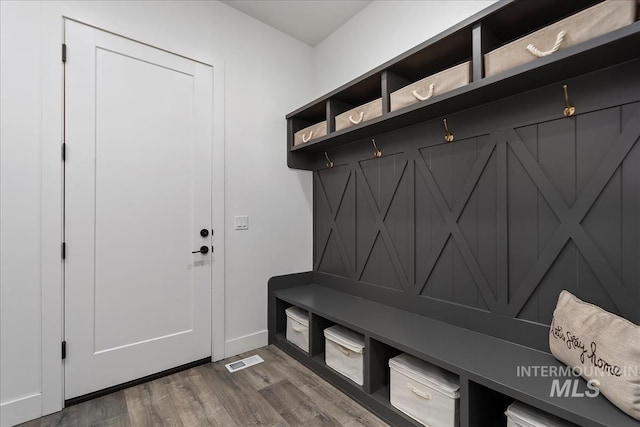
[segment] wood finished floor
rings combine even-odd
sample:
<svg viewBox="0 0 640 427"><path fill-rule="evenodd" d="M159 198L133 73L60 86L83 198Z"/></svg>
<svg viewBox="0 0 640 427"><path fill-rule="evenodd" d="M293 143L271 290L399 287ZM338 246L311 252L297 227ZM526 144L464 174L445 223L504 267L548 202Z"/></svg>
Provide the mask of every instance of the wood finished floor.
<svg viewBox="0 0 640 427"><path fill-rule="evenodd" d="M24 427L65 426L234 426L341 426L354 427L359 426L374 427L387 425L375 416L315 374L274 346L268 346L220 362L210 363L66 408L60 412L23 424ZM232 374L223 365L253 354L259 354L265 362Z"/></svg>

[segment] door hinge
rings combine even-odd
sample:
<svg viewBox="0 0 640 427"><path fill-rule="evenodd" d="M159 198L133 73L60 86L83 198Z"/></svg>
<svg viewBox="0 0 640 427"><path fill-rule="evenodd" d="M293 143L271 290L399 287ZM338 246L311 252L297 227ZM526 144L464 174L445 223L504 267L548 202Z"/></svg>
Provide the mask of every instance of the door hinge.
<svg viewBox="0 0 640 427"><path fill-rule="evenodd" d="M61 251L62 258L63 260L66 259L66 243L64 242L62 242Z"/></svg>
<svg viewBox="0 0 640 427"><path fill-rule="evenodd" d="M66 347L66 341L62 341L61 346L61 358L62 360L66 359L66 352L67 354Z"/></svg>
<svg viewBox="0 0 640 427"><path fill-rule="evenodd" d="M66 160L66 143L63 142L62 145L62 149L61 147L62 153L62 161L65 162Z"/></svg>
<svg viewBox="0 0 640 427"><path fill-rule="evenodd" d="M67 45L63 43L62 46L62 62L65 63L66 63L67 55Z"/></svg>

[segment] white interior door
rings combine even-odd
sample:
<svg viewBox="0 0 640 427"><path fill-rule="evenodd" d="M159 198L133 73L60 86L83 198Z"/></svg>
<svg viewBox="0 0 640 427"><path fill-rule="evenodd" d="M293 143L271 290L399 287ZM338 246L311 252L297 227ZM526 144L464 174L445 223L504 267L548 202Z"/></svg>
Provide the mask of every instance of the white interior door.
<svg viewBox="0 0 640 427"><path fill-rule="evenodd" d="M203 246L211 249L211 236L201 237L200 229L211 230L212 69L208 66L72 21L65 21L67 60L65 67L65 126L67 149L65 168L65 339L67 343L67 357L65 365L65 399L72 398L211 356L211 254L191 253Z"/></svg>

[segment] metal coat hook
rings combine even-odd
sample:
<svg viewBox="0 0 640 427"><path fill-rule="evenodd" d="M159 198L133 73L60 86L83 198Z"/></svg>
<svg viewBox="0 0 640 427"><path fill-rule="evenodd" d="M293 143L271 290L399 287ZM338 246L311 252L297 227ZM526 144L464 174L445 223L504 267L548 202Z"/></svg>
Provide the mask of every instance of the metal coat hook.
<svg viewBox="0 0 640 427"><path fill-rule="evenodd" d="M375 150L375 151L373 154L375 158L379 158L382 156L382 152L379 150L375 141L375 139L372 139L372 143Z"/></svg>
<svg viewBox="0 0 640 427"><path fill-rule="evenodd" d="M564 86L563 84L564 96L566 106L563 111L565 117L569 117L573 115L574 115L576 110L574 106L570 104L568 93L568 85L565 84Z"/></svg>
<svg viewBox="0 0 640 427"><path fill-rule="evenodd" d="M327 161L326 167L327 166L328 168L332 168L334 167L334 163L330 159L327 152L324 152L325 157Z"/></svg>
<svg viewBox="0 0 640 427"><path fill-rule="evenodd" d="M445 117L443 120L444 127L446 131L446 133L444 137L445 141L450 143L451 142L454 140L454 136L450 131L447 124L447 120Z"/></svg>

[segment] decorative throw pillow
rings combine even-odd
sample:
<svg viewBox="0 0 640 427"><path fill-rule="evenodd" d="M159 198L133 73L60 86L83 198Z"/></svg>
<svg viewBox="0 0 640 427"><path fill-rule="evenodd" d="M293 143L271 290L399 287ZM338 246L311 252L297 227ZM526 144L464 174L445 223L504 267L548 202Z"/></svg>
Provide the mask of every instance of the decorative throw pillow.
<svg viewBox="0 0 640 427"><path fill-rule="evenodd" d="M560 361L571 367L585 379L597 381L600 392L619 408L633 418L640 420L640 326L591 304L582 301L567 291L561 291L553 316L549 340L551 353Z"/></svg>

